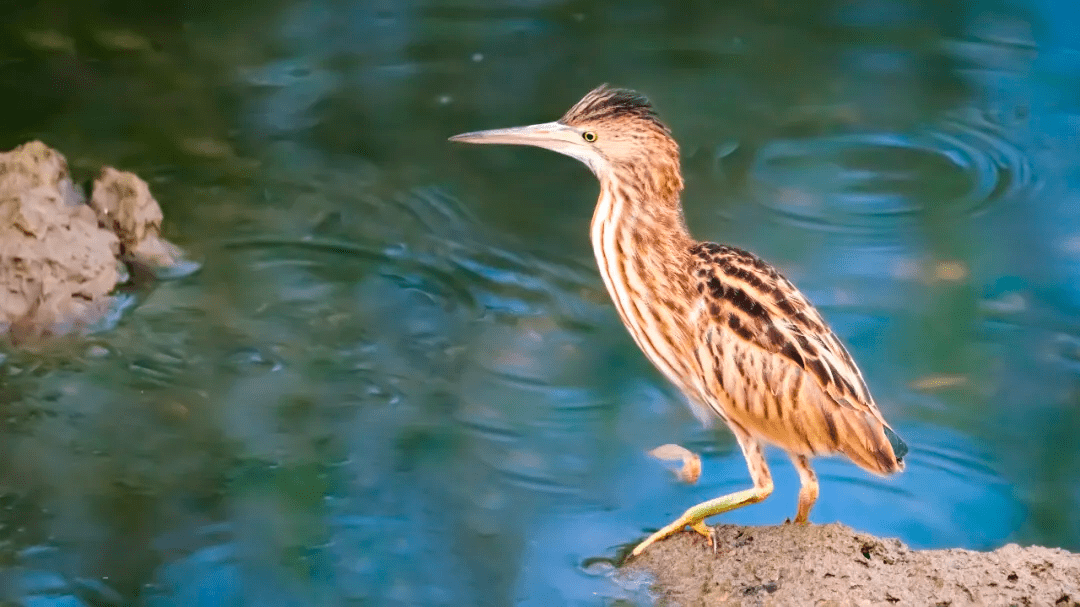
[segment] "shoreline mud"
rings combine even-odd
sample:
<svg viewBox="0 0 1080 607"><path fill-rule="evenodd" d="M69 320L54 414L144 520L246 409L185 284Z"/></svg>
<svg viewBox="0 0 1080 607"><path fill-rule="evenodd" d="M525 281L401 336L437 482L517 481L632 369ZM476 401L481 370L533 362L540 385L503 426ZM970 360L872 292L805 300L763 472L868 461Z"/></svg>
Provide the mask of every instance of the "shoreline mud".
<svg viewBox="0 0 1080 607"><path fill-rule="evenodd" d="M961 549L913 550L896 539L886 539L855 531L839 523L817 525L782 525L769 527L715 526L719 550L714 554L702 536L685 531L652 546L645 552L625 564L618 575L648 573L655 581L652 587L659 604L686 607L729 605L1029 605L1080 606L1080 555L1061 549L1009 544L988 553Z"/></svg>

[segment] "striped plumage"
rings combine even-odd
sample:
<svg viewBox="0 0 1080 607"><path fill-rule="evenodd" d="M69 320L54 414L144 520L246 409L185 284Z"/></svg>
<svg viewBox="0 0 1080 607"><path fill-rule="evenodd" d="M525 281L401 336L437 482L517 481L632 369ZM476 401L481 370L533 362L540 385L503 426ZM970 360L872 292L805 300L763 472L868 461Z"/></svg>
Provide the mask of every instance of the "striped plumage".
<svg viewBox="0 0 1080 607"><path fill-rule="evenodd" d="M693 241L685 226L680 199L682 184L678 146L645 99L634 92L601 86L587 94L557 122L459 135L451 139L477 143L533 144L575 157L587 164L600 180L601 191L591 224L591 239L602 279L625 326L648 359L687 396L697 417L707 424L720 417L734 433L747 462L755 487L699 504L637 546L633 554L688 525L712 539L703 518L765 499L774 486L763 453L763 442L778 445L790 455L802 480L796 522L805 522L819 491L809 457L840 452L871 473L886 474L902 470L906 446L885 422L851 356L808 300L774 268L752 254L730 246Z"/></svg>

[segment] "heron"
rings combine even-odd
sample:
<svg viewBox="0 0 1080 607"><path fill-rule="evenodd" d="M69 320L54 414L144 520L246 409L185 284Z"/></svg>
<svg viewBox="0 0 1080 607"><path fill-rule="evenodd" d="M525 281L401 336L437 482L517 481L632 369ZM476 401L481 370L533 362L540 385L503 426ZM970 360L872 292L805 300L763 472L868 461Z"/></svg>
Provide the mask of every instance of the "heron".
<svg viewBox="0 0 1080 607"><path fill-rule="evenodd" d="M590 225L590 240L602 279L617 312L636 344L661 374L685 395L695 416L707 425L721 419L733 434L746 461L753 486L697 504L635 546L631 558L656 542L689 527L706 538L715 552L717 539L704 519L764 500L775 488L764 453L765 444L777 446L788 454L801 480L794 523L806 523L820 491L811 460L813 456L841 454L872 474L887 475L903 470L907 446L884 419L850 353L809 300L774 267L752 253L733 246L694 240L686 227L681 200L683 185L679 146L646 97L634 91L601 85L587 94L555 122L465 133L449 138L454 142L537 146L581 160L600 181L600 193Z"/></svg>

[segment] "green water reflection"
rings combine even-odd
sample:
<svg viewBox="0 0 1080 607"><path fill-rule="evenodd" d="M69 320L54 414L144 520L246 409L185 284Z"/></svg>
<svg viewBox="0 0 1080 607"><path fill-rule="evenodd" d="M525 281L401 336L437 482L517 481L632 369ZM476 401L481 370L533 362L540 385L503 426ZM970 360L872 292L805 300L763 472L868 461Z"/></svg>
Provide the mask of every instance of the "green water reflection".
<svg viewBox="0 0 1080 607"><path fill-rule="evenodd" d="M555 119L587 90L604 81L648 92L684 147L688 222L697 236L751 248L781 267L819 306L851 349L887 417L912 447L907 472L894 479L873 479L839 458L818 463L823 492L813 516L928 547L993 548L1011 540L1080 549L1080 320L1080 152L1076 150L1080 37L1072 32L1080 11L1070 2L863 0L855 2L668 4L644 2L274 2L255 7L124 3L6 5L0 62L0 148L39 138L64 152L78 178L110 163L146 177L165 210L165 235L205 262L199 274L159 285L111 331L0 355L0 605L586 605L649 604L645 587L615 584L608 559L692 503L749 485L743 460L725 430L703 430L634 346L607 301L591 258L586 230L597 190L593 177L574 161L533 149L457 149L444 141L452 133ZM783 456L775 458L776 495L723 520L748 524L775 524L793 513L798 478ZM643 452L667 441L681 443L705 455L701 482L683 486Z"/></svg>

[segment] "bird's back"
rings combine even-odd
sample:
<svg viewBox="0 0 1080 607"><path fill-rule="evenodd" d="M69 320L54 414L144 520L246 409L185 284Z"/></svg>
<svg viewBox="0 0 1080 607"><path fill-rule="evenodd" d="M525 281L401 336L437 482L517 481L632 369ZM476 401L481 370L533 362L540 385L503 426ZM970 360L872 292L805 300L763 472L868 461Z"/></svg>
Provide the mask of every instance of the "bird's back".
<svg viewBox="0 0 1080 607"><path fill-rule="evenodd" d="M901 471L907 447L887 425L872 398L854 361L817 311L797 289L773 267L751 254L737 248L702 242L691 247L689 260L697 303L688 324L696 328L696 359L701 368L698 397L714 414L750 433L795 454L813 455L841 452L865 469L881 474Z"/></svg>

